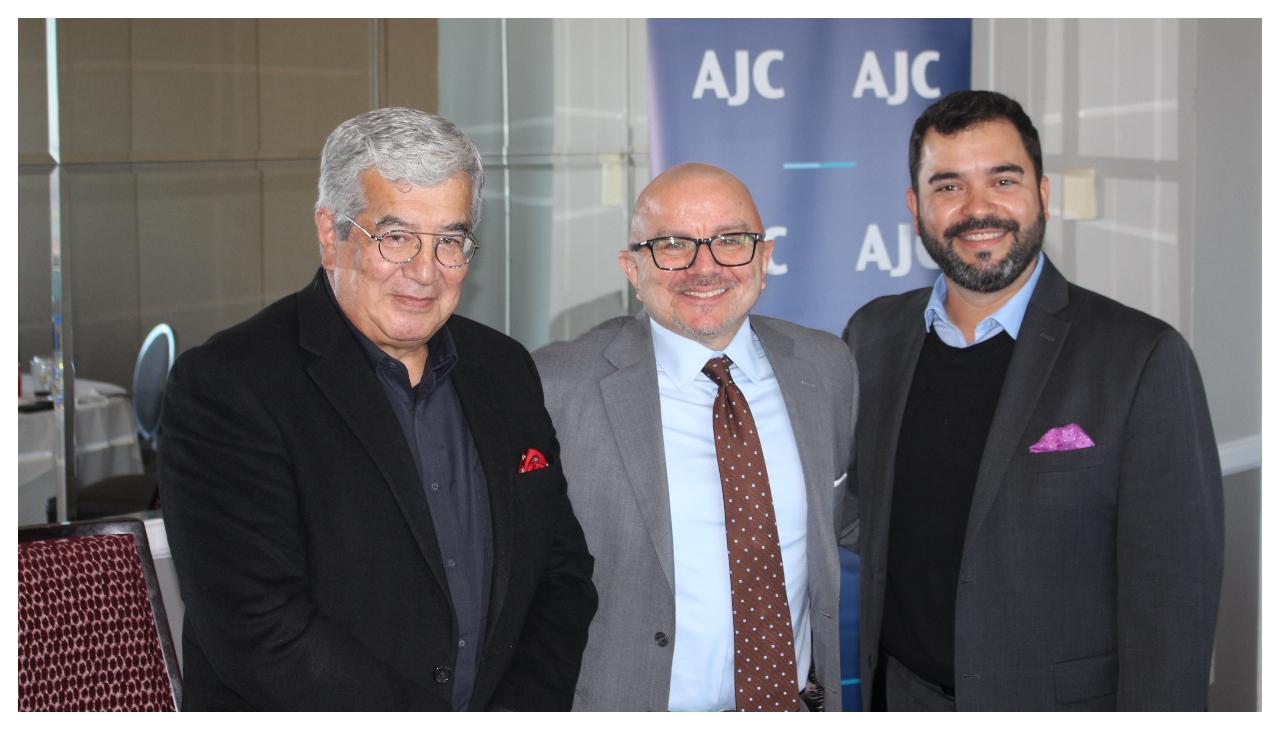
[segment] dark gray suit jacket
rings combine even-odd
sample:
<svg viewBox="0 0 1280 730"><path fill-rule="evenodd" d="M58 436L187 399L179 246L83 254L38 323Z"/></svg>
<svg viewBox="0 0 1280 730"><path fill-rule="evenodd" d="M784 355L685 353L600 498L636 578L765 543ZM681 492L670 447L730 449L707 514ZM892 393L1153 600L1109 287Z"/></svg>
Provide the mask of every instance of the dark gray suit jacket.
<svg viewBox="0 0 1280 730"><path fill-rule="evenodd" d="M1166 323L1067 282L1047 259L1019 332L982 459L968 522L955 611L955 689L957 710L1105 710L1204 709L1222 573L1223 508L1220 466L1201 379L1189 344ZM870 707L882 616L896 447L905 404L925 334L923 314L931 295L928 288L871 301L852 317L844 334L862 376L862 399L845 513L847 545L856 541L862 560L860 653L865 707ZM1064 452L1029 453L1048 429L1078 423L1097 445Z"/></svg>

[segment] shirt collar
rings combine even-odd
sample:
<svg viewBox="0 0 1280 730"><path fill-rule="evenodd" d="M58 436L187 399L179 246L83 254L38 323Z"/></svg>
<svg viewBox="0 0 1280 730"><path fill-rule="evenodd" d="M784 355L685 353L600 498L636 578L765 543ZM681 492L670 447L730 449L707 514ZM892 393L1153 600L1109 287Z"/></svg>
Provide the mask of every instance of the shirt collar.
<svg viewBox="0 0 1280 730"><path fill-rule="evenodd" d="M425 369L433 372L435 382L452 370L458 359L456 347L446 324L442 326L428 342L428 358ZM379 365L386 360L393 358L380 348L353 324L339 305L327 276L324 276L325 287L339 314L362 348L371 367L376 371Z"/></svg>
<svg viewBox="0 0 1280 730"><path fill-rule="evenodd" d="M1020 290L995 312L978 324L977 330L987 330L997 324L1012 338L1016 340L1030 300L1044 267L1044 255L1042 251L1037 257L1033 274ZM935 282L929 302L924 314L926 333L932 329L935 321L939 320L954 328L946 313L944 303L946 299L947 287L945 275L940 274ZM979 338L984 333L978 331Z"/></svg>
<svg viewBox="0 0 1280 730"><path fill-rule="evenodd" d="M697 377L702 376L702 369L709 360L722 354L727 355L734 365L730 373L735 379L740 375L755 383L761 382L763 375L759 361L763 351L751 327L749 316L743 323L729 344L721 351L715 351L696 341L668 329L650 318L650 328L658 368L683 392Z"/></svg>

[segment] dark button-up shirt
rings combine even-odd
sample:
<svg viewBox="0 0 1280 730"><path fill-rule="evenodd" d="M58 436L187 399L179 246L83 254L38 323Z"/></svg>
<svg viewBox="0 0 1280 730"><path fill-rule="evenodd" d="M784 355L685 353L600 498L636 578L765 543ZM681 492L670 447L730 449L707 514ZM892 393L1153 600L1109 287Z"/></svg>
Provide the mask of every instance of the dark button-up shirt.
<svg viewBox="0 0 1280 730"><path fill-rule="evenodd" d="M493 556L491 519L487 482L466 419L449 375L459 358L447 326L443 326L428 343L428 359L418 386L412 386L405 366L383 351L355 327L343 313L343 318L361 345L393 408L418 469L440 549L458 628L457 662L453 670L452 704L455 711L467 711L472 696L487 617Z"/></svg>

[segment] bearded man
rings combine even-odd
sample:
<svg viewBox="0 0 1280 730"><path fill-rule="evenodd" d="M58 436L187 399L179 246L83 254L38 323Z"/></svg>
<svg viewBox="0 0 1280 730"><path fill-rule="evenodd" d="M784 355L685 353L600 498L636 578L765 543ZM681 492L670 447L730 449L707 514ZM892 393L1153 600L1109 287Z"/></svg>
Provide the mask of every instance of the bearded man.
<svg viewBox="0 0 1280 730"><path fill-rule="evenodd" d="M1223 506L1220 468L1204 390L1190 345L1169 324L1067 282L1041 251L1049 193L1036 130L1018 103L993 91L953 93L930 106L916 122L910 140L907 202L924 245L943 272L933 287L873 300L852 316L843 336L857 360L863 392L845 510L850 543L862 558L860 656L865 708L896 710L1204 710L1223 565Z"/></svg>

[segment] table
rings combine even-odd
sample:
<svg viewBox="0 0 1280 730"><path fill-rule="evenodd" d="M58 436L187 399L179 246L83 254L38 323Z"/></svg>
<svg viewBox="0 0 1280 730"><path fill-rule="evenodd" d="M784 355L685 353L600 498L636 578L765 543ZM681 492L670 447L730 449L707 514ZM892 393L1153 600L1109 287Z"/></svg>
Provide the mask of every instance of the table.
<svg viewBox="0 0 1280 730"><path fill-rule="evenodd" d="M143 465L136 435L136 427L131 400L124 389L112 384L84 379L76 379L76 472L79 485L85 486L112 476L143 473ZM59 433L56 411L51 410L18 415L19 525L46 523L46 502L57 492L57 471L63 467L54 457Z"/></svg>
<svg viewBox="0 0 1280 730"><path fill-rule="evenodd" d="M162 513L158 510L141 514L145 526L158 582L180 668L183 666L182 641L182 634L185 606L180 595L179 583L168 543L166 530Z"/></svg>

